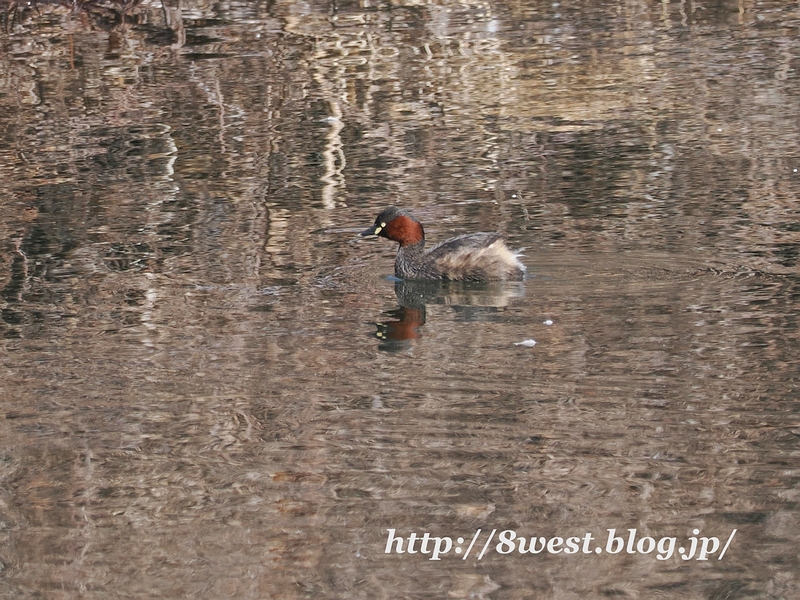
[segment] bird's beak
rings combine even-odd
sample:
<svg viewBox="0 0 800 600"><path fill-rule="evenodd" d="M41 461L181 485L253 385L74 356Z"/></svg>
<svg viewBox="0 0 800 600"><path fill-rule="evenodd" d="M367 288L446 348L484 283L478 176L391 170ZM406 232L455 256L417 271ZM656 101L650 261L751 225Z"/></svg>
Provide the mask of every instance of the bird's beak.
<svg viewBox="0 0 800 600"><path fill-rule="evenodd" d="M381 225L376 224L360 233L361 236L378 235L382 229Z"/></svg>

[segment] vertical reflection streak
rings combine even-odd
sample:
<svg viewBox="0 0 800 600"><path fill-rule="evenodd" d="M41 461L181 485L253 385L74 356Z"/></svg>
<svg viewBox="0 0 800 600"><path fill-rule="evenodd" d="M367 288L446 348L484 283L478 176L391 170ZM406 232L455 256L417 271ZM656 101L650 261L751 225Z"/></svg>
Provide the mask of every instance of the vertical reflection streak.
<svg viewBox="0 0 800 600"><path fill-rule="evenodd" d="M344 177L343 172L346 162L340 133L344 127L341 108L338 101L330 99L328 103L331 115L325 121L330 127L325 137L326 143L323 155L324 175L320 178L323 183L322 194L322 202L324 207L330 209L334 208L337 189L344 186Z"/></svg>
<svg viewBox="0 0 800 600"><path fill-rule="evenodd" d="M340 101L347 102L347 65L343 64L350 55L347 45L343 44L341 36L335 35L331 40L319 46L313 58L315 69L314 80L319 84L323 97L327 102L329 115L323 120L330 127L325 135L325 145L322 153L324 173L320 178L322 185L322 205L329 210L335 207L337 190L344 186L343 170L346 162L340 133L344 127L342 120L343 114ZM360 50L365 44L356 42L356 50Z"/></svg>

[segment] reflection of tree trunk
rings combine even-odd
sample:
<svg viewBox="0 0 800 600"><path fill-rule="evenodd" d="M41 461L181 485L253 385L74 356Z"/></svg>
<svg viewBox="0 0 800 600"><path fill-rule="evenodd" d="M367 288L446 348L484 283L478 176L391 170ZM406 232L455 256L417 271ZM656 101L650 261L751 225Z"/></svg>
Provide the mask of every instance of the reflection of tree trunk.
<svg viewBox="0 0 800 600"><path fill-rule="evenodd" d="M321 179L324 184L322 191L322 200L324 208L335 208L335 198L337 187L343 187L344 181L343 170L346 163L340 132L345 127L341 120L342 112L338 101L332 99L328 102L331 115L327 120L330 125L330 129L326 135L326 144L323 153L323 161L325 172Z"/></svg>
<svg viewBox="0 0 800 600"><path fill-rule="evenodd" d="M330 129L326 134L326 143L323 153L323 163L325 172L321 178L323 184L322 193L322 202L324 207L330 209L335 207L337 193L344 189L344 177L343 172L346 162L340 133L344 127L340 100L346 93L347 86L344 67L335 60L331 61L322 61L316 60L327 56L324 51L319 50L314 58L315 66L315 72L314 79L320 86L329 108L329 115L325 121L330 125ZM348 52L341 44L337 37L335 47L343 56L347 56Z"/></svg>
<svg viewBox="0 0 800 600"><path fill-rule="evenodd" d="M167 28L171 30L175 35L175 40L171 47L175 48L180 48L185 45L186 37L185 29L182 19L181 4L181 0L162 0L162 6Z"/></svg>
<svg viewBox="0 0 800 600"><path fill-rule="evenodd" d="M287 248L289 243L288 239L289 211L276 205L275 203L265 202L266 213L265 217L266 233L263 247L269 264L268 268L259 260L259 274L274 277L280 277L281 269L286 263L285 257Z"/></svg>

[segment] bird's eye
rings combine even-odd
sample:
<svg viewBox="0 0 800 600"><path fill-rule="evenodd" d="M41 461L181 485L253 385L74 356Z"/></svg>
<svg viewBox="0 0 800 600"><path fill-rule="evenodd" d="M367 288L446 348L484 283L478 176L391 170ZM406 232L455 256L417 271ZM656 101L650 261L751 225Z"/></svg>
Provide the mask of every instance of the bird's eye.
<svg viewBox="0 0 800 600"><path fill-rule="evenodd" d="M385 228L386 227L386 223L381 223L381 228Z"/></svg>

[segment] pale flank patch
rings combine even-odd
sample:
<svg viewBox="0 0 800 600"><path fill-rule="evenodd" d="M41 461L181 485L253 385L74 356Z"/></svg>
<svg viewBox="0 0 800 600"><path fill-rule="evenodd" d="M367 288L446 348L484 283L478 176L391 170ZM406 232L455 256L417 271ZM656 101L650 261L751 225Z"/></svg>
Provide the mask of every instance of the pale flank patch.
<svg viewBox="0 0 800 600"><path fill-rule="evenodd" d="M527 269L519 260L522 251L514 252L509 249L503 240L498 240L492 244L489 248L495 248L499 258L502 257L502 261L507 264L510 269L518 268L525 272Z"/></svg>
<svg viewBox="0 0 800 600"><path fill-rule="evenodd" d="M503 240L497 240L488 246L481 248L476 248L467 246L450 253L437 260L437 266L444 272L448 273L453 279L462 278L477 271L481 271L490 274L498 272L503 272L509 275L520 269L524 272L527 268L518 261L517 254L509 249Z"/></svg>

